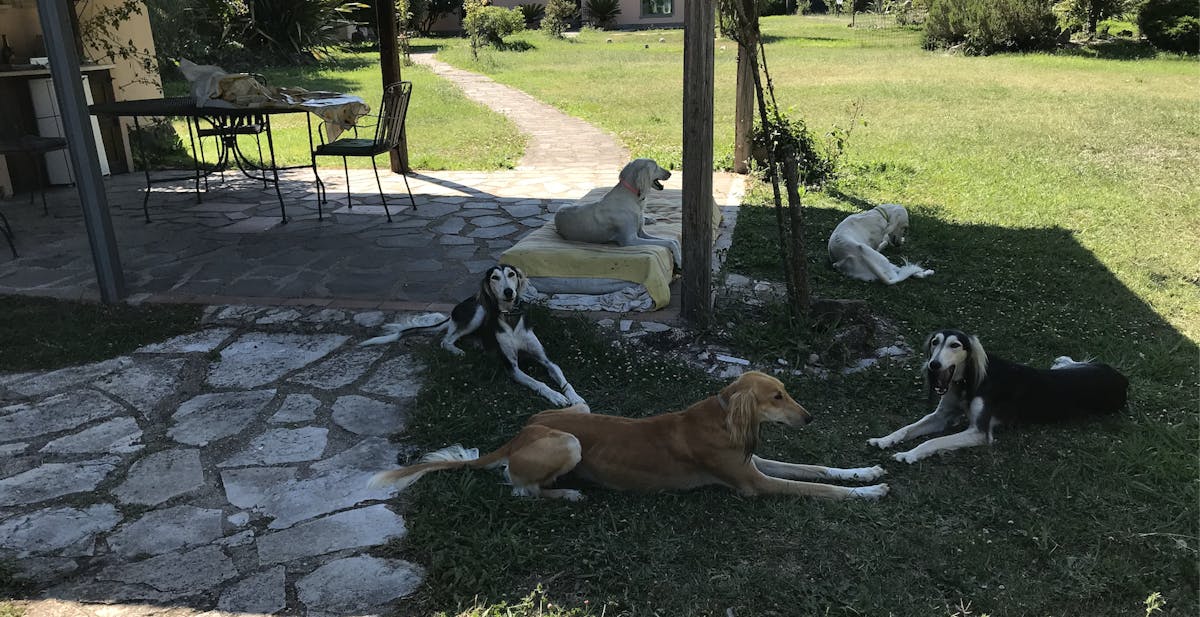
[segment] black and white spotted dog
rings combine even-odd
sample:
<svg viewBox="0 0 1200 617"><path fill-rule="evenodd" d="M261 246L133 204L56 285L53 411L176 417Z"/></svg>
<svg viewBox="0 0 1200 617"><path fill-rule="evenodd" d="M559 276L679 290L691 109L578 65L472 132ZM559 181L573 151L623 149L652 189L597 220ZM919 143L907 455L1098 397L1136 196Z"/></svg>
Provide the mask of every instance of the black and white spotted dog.
<svg viewBox="0 0 1200 617"><path fill-rule="evenodd" d="M421 315L404 322L383 325L388 334L363 341L360 345L373 345L394 342L406 332L412 330L446 331L440 346L456 355L464 355L464 351L455 344L462 337L472 335L479 336L485 348L497 350L510 377L560 407L584 403L567 380L559 367L548 358L542 345L524 318L524 296L528 284L524 273L516 267L502 264L488 268L481 281L479 292L457 304L449 317L436 313ZM531 355L545 368L558 387L558 391L524 373L518 365L518 357L521 351Z"/></svg>
<svg viewBox="0 0 1200 617"><path fill-rule="evenodd" d="M1077 362L1066 356L1058 357L1050 370L1037 369L1008 361L986 352L976 337L958 330L948 329L935 332L925 341L928 358L925 369L931 396L935 393L941 397L936 409L918 421L883 437L868 440L868 444L885 449L911 438L944 431L956 417L965 412L968 422L967 428L960 432L931 439L908 451L895 454L894 460L911 464L937 453L992 443L992 429L999 424L1047 422L1116 412L1126 404L1128 381L1122 374L1106 364L1089 362Z"/></svg>

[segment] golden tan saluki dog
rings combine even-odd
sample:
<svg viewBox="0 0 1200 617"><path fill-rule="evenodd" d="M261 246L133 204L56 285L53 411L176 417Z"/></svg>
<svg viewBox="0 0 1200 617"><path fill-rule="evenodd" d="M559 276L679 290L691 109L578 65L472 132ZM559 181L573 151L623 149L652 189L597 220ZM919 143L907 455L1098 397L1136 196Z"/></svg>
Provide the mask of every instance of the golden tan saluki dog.
<svg viewBox="0 0 1200 617"><path fill-rule="evenodd" d="M854 488L796 480L832 480L873 481L885 473L881 467L843 469L785 463L754 456L761 422L777 422L797 427L809 423L813 417L786 392L780 380L759 372L747 372L722 390L682 411L639 419L591 414L585 404L535 414L511 441L481 458L476 451L454 446L428 454L417 464L375 475L371 484L406 487L430 471L469 468L492 468L505 465L515 494L579 500L583 497L577 490L553 488L555 481L566 474L610 488L647 491L688 489L713 484L728 486L746 495L785 494L841 499L848 498L879 499L889 491L886 483Z"/></svg>

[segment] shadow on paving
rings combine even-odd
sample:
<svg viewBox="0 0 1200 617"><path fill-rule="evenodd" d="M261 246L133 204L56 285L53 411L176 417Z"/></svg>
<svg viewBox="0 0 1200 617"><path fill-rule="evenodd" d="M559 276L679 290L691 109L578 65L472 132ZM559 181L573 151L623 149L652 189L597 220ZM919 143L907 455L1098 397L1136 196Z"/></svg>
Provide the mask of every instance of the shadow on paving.
<svg viewBox="0 0 1200 617"><path fill-rule="evenodd" d="M495 475L473 472L431 474L409 489L406 516L413 532L406 543L382 552L427 565L427 580L403 615L520 604L584 609L585 614L711 614L762 615L952 615L953 607L970 606L973 614L1119 615L1140 612L1147 597L1158 591L1169 607L1194 606L1197 600L1196 345L1162 319L1065 229L1017 229L945 222L916 207L909 246L888 252L935 268L935 276L889 287L851 282L824 265L827 233L853 209L810 208L808 236L814 292L823 297L866 299L877 314L893 322L911 347L936 327L958 327L978 334L989 352L1045 368L1055 356L1094 357L1116 366L1131 378L1130 406L1115 419L999 430L995 446L961 451L907 467L865 443L929 412L915 357L828 380L784 375L789 390L818 420L804 430L764 426L761 454L769 458L849 467L882 464L893 492L877 504L772 498L743 498L721 489L643 496L591 488L582 504L513 499ZM682 408L719 388L709 377L655 359L639 348L614 348L587 328L560 319L539 332L561 346L551 354L595 412L644 415ZM422 451L456 442L486 452L504 442L525 419L519 387L487 377L489 358L434 359L406 437ZM742 207L728 264L730 271L779 280L773 212L767 208ZM734 350L763 367L790 355L803 334L748 308L723 314L751 345ZM1176 285L1178 273L1161 273Z"/></svg>

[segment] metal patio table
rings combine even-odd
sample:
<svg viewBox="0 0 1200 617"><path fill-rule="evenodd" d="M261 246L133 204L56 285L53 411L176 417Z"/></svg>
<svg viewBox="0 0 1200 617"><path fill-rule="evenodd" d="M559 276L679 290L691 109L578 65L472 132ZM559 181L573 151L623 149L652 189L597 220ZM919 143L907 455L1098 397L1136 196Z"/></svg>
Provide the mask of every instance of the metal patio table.
<svg viewBox="0 0 1200 617"><path fill-rule="evenodd" d="M304 113L307 121L310 151L313 145L311 125L311 118L306 110L291 108L250 108L198 107L192 98L187 96L152 99L139 99L96 104L89 107L90 113L97 116L132 117L139 149L145 153L145 137L140 128L139 117L180 117L185 119L188 127L189 141L195 166L192 175L152 179L148 167L143 166L146 183L143 205L144 218L149 222L148 205L151 183L194 178L197 201L201 201L200 181L203 177L207 191L207 175L227 170L231 161L246 177L273 184L280 206L282 222L287 223L287 218L278 173L279 169L307 168L308 164L281 168L276 163L270 116L281 114ZM238 135L256 134L261 132L266 134L270 156L269 167L262 164L260 147L260 164L255 164L242 153L238 141ZM219 150L217 163L212 167L202 169L196 153L196 142L200 135L218 137ZM201 130L200 121L206 122L211 128Z"/></svg>

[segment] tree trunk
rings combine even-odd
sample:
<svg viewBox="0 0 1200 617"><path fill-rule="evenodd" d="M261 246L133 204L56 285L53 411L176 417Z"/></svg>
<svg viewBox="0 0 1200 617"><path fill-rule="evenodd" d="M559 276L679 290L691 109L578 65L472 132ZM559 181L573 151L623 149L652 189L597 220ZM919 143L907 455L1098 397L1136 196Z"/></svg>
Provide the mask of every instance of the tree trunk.
<svg viewBox="0 0 1200 617"><path fill-rule="evenodd" d="M390 0L376 0L376 11L382 80L384 88L401 80L399 51L397 39L397 21L394 2ZM403 173L410 171L406 136L402 131L398 147L389 151L391 170L396 173Z"/></svg>
<svg viewBox="0 0 1200 617"><path fill-rule="evenodd" d="M739 42L735 102L735 141L733 169L735 173L744 174L749 172L749 160L752 155L754 92L753 73L756 69L753 51L757 45L757 40L746 44Z"/></svg>
<svg viewBox="0 0 1200 617"><path fill-rule="evenodd" d="M685 15L682 116L683 220L682 253L683 269L681 285L681 316L696 326L707 326L712 314L712 195L714 59L714 7L711 0L700 0L689 5Z"/></svg>

